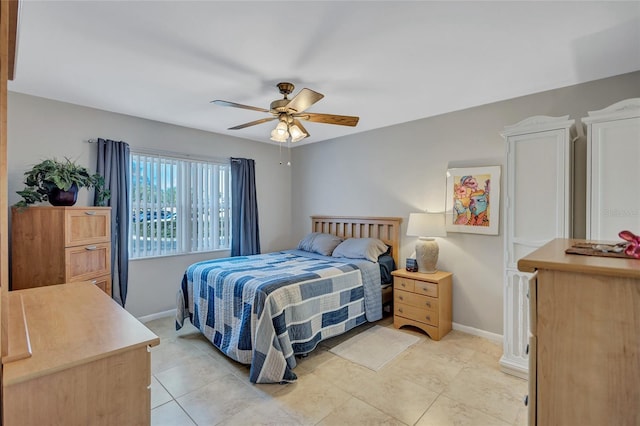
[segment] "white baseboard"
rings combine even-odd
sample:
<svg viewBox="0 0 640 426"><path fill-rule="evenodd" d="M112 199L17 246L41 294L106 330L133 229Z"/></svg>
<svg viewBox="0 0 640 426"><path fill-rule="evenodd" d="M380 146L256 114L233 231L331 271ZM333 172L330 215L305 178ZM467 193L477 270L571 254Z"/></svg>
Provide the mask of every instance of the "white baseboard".
<svg viewBox="0 0 640 426"><path fill-rule="evenodd" d="M474 335L485 338L493 342L497 343L501 345L503 344L503 335L501 335L483 330L455 323L452 324L452 328L455 330L461 331L469 334Z"/></svg>
<svg viewBox="0 0 640 426"><path fill-rule="evenodd" d="M156 313L136 318L143 323L148 322L153 320L168 317L177 315L176 314L176 309Z"/></svg>
<svg viewBox="0 0 640 426"><path fill-rule="evenodd" d="M508 359L503 355L500 360L500 367L502 372L527 380L528 378L528 366L526 366Z"/></svg>

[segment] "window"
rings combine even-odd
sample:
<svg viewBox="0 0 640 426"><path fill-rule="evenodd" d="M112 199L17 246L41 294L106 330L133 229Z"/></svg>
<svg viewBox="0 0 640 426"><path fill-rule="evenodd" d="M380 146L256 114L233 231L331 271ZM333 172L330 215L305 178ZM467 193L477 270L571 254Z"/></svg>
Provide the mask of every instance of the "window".
<svg viewBox="0 0 640 426"><path fill-rule="evenodd" d="M169 155L132 152L130 164L131 170L131 209L129 250L130 258L140 258L209 251L230 248L230 166L228 161L187 159Z"/></svg>

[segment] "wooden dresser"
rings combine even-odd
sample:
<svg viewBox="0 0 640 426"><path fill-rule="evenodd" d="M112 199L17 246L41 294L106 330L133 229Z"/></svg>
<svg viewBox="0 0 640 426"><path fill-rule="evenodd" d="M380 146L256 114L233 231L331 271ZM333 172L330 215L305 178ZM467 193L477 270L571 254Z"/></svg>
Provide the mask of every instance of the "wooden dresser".
<svg viewBox="0 0 640 426"><path fill-rule="evenodd" d="M423 330L434 340L439 340L447 334L452 328L452 273L441 271L430 273L409 272L404 269L400 269L392 272L394 279L393 295L394 305L394 327L399 328L405 325L415 326Z"/></svg>
<svg viewBox="0 0 640 426"><path fill-rule="evenodd" d="M640 260L565 254L565 250L581 240L556 239L518 261L518 268L524 272L536 272L530 283L529 397L529 425L640 425L640 269Z"/></svg>
<svg viewBox="0 0 640 426"><path fill-rule="evenodd" d="M3 357L3 426L44 425L150 425L150 388L151 372L149 347L159 344L158 337L95 286L85 282L80 282L8 292L10 310L12 318L8 332L8 354Z"/></svg>
<svg viewBox="0 0 640 426"><path fill-rule="evenodd" d="M70 207L32 206L25 208L12 207L11 272L11 289L14 290L72 282L90 281L111 296L111 260L110 207Z"/></svg>

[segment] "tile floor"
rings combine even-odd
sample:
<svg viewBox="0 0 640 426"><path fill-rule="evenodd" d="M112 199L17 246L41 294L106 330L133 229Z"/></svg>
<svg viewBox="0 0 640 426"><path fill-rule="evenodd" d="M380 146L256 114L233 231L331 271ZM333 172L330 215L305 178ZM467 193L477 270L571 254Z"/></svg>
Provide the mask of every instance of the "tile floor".
<svg viewBox="0 0 640 426"><path fill-rule="evenodd" d="M296 384L252 385L248 379L248 368L225 357L190 324L178 332L174 331L174 319L170 317L147 322L147 326L161 337L161 344L152 350L151 424L155 426L210 425L459 425L487 426L494 425L527 425L526 410L521 400L527 392L527 381L500 372L498 362L502 352L501 346L479 337L453 330L438 343L416 329L404 327L401 331L419 336L421 340L376 372L345 360L329 352L330 348L374 324L363 325L343 335L323 342L306 358L300 359L295 370L298 376ZM392 327L392 317L386 317L375 324Z"/></svg>

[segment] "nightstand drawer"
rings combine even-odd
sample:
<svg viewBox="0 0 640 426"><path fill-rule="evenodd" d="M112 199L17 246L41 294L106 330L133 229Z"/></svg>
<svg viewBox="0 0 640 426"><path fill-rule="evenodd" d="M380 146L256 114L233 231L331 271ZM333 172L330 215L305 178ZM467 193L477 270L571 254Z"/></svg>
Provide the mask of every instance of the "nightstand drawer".
<svg viewBox="0 0 640 426"><path fill-rule="evenodd" d="M396 289L408 291L414 291L415 283L415 281L411 279L396 276L395 278L394 276L394 290Z"/></svg>
<svg viewBox="0 0 640 426"><path fill-rule="evenodd" d="M405 304L429 310L438 311L438 300L431 297L417 294L400 290L396 290L394 293L394 302L397 303Z"/></svg>
<svg viewBox="0 0 640 426"><path fill-rule="evenodd" d="M438 297L438 286L437 284L421 281L415 281L415 287L413 291L418 294L421 294L432 297Z"/></svg>
<svg viewBox="0 0 640 426"><path fill-rule="evenodd" d="M394 303L394 314L398 316L404 317L416 321L432 325L438 327L438 312L425 309L401 303Z"/></svg>

